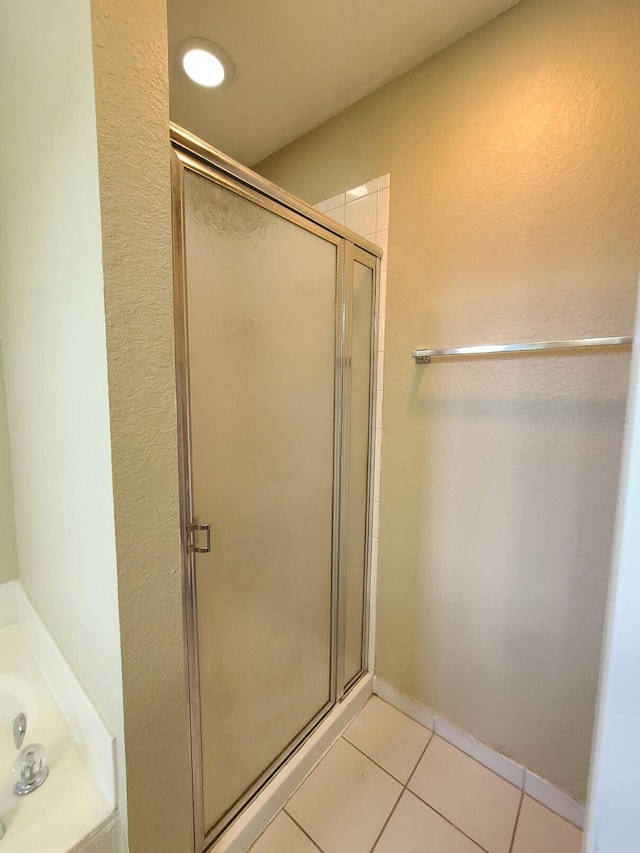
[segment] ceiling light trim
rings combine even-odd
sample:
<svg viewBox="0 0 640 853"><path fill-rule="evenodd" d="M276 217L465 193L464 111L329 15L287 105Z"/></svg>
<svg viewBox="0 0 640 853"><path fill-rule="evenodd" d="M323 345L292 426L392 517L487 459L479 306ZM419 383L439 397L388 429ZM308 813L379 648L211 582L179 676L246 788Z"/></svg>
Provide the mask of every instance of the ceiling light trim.
<svg viewBox="0 0 640 853"><path fill-rule="evenodd" d="M180 41L177 47L174 64L190 84L194 84L199 88L205 91L217 91L226 87L232 82L235 76L235 68L228 54L217 44L207 39L199 37L190 37ZM183 63L186 54L194 50L202 50L214 56L221 64L224 70L224 77L221 82L213 85L207 85L194 80L187 72Z"/></svg>

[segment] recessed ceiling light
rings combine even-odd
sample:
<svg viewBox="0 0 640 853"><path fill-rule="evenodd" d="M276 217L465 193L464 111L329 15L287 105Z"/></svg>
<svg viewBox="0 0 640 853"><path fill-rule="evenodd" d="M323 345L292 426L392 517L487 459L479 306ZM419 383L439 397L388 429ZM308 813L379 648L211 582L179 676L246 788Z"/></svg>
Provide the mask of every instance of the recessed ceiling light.
<svg viewBox="0 0 640 853"><path fill-rule="evenodd" d="M183 57L183 67L186 73L192 80L200 85L207 87L215 87L219 85L223 82L225 75L224 66L216 56L209 52L200 48L195 48L186 52Z"/></svg>
<svg viewBox="0 0 640 853"><path fill-rule="evenodd" d="M233 66L227 54L218 46L204 39L198 38L189 38L180 43L179 50L179 57L182 68L186 75L194 82L206 88L216 88L229 83L233 76Z"/></svg>

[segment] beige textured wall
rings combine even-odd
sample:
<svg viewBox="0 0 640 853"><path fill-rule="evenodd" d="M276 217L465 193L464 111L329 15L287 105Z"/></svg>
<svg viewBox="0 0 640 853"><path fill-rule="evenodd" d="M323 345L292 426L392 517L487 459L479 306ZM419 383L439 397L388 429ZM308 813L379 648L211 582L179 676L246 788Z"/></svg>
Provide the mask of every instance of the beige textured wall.
<svg viewBox="0 0 640 853"><path fill-rule="evenodd" d="M122 692L110 446L97 153L89 0L26 0L3 4L0 32L0 187L0 313L15 500L15 517L21 581L27 594L117 740L121 806L124 776Z"/></svg>
<svg viewBox="0 0 640 853"><path fill-rule="evenodd" d="M183 650L178 478L173 331L166 11L165 0L92 0L92 14L99 158L113 476L123 672L130 849L133 853L188 853L192 848L192 798L190 780L189 723Z"/></svg>
<svg viewBox="0 0 640 853"><path fill-rule="evenodd" d="M257 166L264 175L313 203L378 174L391 173L392 185L384 384L385 390L381 501L377 668L380 676L582 800L585 795L596 693L628 374L629 353L548 356L414 366L409 352L415 347L632 333L640 238L640 113L634 107L640 93L640 8L635 0L528 0Z"/></svg>
<svg viewBox="0 0 640 853"><path fill-rule="evenodd" d="M4 373L2 361L2 351L0 345L0 584L17 578L18 573L13 489L10 452L10 446L6 407L6 397L4 383Z"/></svg>

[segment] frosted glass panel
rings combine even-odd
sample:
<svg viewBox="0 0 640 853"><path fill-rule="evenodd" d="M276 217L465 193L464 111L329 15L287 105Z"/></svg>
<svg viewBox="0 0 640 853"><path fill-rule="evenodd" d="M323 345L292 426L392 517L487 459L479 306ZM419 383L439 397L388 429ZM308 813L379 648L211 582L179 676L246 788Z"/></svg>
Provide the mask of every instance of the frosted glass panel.
<svg viewBox="0 0 640 853"><path fill-rule="evenodd" d="M185 177L186 264L194 505L201 523L211 523L211 553L197 556L196 568L205 832L214 825L330 701L335 330L336 290L336 245L226 189L187 170Z"/></svg>
<svg viewBox="0 0 640 853"><path fill-rule="evenodd" d="M345 671L345 684L349 683L363 668L363 637L366 582L368 476L372 335L374 284L374 271L356 261L354 267L352 299L350 413L347 502L346 582Z"/></svg>

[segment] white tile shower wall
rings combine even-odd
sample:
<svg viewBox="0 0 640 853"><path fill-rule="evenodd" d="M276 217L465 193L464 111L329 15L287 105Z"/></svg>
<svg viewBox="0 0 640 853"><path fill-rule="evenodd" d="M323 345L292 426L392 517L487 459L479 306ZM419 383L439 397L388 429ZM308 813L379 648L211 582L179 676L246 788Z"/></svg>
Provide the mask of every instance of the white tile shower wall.
<svg viewBox="0 0 640 853"><path fill-rule="evenodd" d="M383 391L384 343L386 320L386 297L390 188L390 175L386 174L357 186L317 204L316 209L349 228L382 248L384 253L382 258L379 295L376 313L378 328L377 377L375 401L375 410L374 482L372 491L370 551L371 555L371 573L369 622L370 626L368 655L369 671L373 672L375 663L376 605L378 561L379 504L381 468Z"/></svg>

